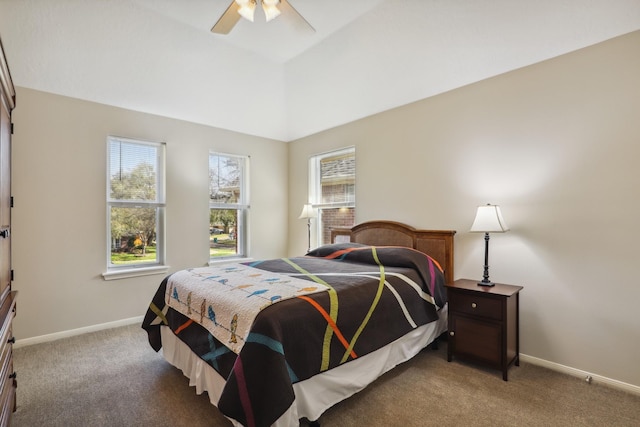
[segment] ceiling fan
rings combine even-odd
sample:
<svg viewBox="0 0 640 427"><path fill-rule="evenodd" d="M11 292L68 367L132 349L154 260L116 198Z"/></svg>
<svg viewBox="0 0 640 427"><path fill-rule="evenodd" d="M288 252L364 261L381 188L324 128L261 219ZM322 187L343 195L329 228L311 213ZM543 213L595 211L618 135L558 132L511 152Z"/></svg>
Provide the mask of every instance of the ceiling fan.
<svg viewBox="0 0 640 427"><path fill-rule="evenodd" d="M238 21L242 17L253 22L256 6L259 0L233 0L226 10L211 29L211 32L219 34L228 34ZM286 0L260 0L267 23L281 14L286 15L293 19L295 23L300 24L314 32L315 30L297 10Z"/></svg>

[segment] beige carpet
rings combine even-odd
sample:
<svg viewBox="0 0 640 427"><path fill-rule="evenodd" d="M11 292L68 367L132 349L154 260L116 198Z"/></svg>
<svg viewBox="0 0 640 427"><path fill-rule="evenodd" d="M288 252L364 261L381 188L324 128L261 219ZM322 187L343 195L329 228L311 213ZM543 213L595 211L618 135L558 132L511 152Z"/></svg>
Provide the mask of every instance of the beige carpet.
<svg viewBox="0 0 640 427"><path fill-rule="evenodd" d="M322 427L379 426L640 426L640 396L633 395L527 364L511 368L508 382L503 382L499 372L460 362L446 363L446 343L437 351L425 350L413 359L387 374L363 391L327 411L320 419ZM81 426L102 427L131 426L197 426L229 427L230 423L210 404L207 395L197 396L182 373L169 365L149 347L144 332L137 324L42 344L15 349L15 368L18 374L18 408L13 417L12 426Z"/></svg>

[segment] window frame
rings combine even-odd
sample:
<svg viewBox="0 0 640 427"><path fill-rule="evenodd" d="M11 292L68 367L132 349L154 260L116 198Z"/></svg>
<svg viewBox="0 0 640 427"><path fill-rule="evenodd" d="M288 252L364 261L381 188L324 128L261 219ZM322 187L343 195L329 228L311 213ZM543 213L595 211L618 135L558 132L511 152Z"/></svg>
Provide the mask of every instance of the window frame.
<svg viewBox="0 0 640 427"><path fill-rule="evenodd" d="M356 195L356 171L354 171L354 180L353 201L335 202L322 202L322 187L321 164L322 160L331 157L337 157L352 154L355 160L356 150L356 146L350 146L313 155L309 158L309 180L308 201L317 212L317 219L312 238L319 245L330 243L322 241L323 231L323 219L322 215L324 209L348 208L352 208L354 212L354 225L355 223Z"/></svg>
<svg viewBox="0 0 640 427"><path fill-rule="evenodd" d="M208 218L212 209L233 210L237 210L236 239L236 253L232 255L211 257L211 248L209 244L209 264L236 259L249 258L248 243L248 222L250 207L249 182L250 176L250 156L237 154L225 153L210 149L208 159L208 165L210 165L212 156L240 159L240 169L239 186L240 196L237 203L217 203L212 201L211 194L211 183L209 180L208 209ZM209 175L211 169L208 167ZM211 180L210 175L207 179Z"/></svg>
<svg viewBox="0 0 640 427"><path fill-rule="evenodd" d="M139 275L156 274L168 271L166 263L166 143L109 135L107 139L106 202L106 235L107 239L106 246L107 252L106 256L107 272L102 275L107 280L138 276ZM111 146L114 141L124 144L144 146L150 146L155 148L156 167L156 196L155 200L127 200L111 198ZM112 264L111 210L115 207L130 208L152 208L156 210L156 226L155 230L156 252L156 260L127 264Z"/></svg>

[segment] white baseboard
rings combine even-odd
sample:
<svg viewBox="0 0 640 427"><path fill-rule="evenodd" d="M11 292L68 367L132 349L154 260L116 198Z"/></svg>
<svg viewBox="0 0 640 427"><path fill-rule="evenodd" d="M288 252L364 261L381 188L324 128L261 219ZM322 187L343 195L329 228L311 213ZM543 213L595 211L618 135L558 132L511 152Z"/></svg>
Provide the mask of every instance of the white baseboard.
<svg viewBox="0 0 640 427"><path fill-rule="evenodd" d="M53 341L64 338L80 335L86 333L119 327L137 323L141 324L143 320L144 316L136 317L84 327L40 336L17 340L14 344L14 348L18 348L27 346L37 344Z"/></svg>
<svg viewBox="0 0 640 427"><path fill-rule="evenodd" d="M520 360L535 365L547 368L551 370L567 374L584 380L591 383L601 383L620 390L640 396L640 386L633 385L585 371L563 365L520 353ZM590 377L590 381L586 380Z"/></svg>

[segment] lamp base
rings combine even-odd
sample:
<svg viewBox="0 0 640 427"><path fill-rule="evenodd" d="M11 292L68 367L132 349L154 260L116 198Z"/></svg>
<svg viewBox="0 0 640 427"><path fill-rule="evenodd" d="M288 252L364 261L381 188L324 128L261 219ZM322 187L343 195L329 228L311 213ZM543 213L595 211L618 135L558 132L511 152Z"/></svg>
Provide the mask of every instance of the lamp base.
<svg viewBox="0 0 640 427"><path fill-rule="evenodd" d="M489 287L495 286L496 285L492 282L488 281L481 281L477 283L478 286L482 286Z"/></svg>

